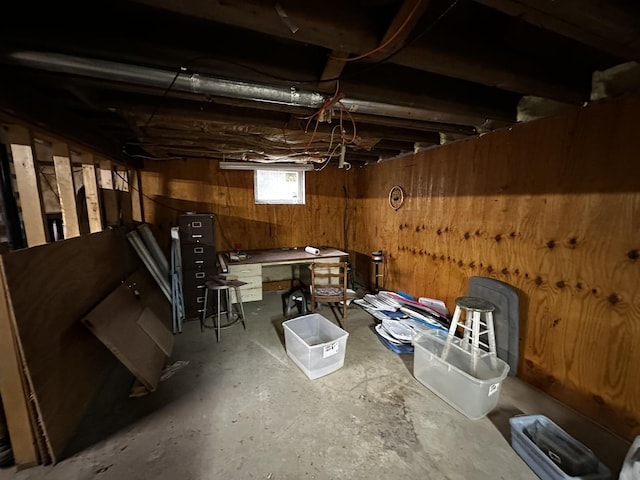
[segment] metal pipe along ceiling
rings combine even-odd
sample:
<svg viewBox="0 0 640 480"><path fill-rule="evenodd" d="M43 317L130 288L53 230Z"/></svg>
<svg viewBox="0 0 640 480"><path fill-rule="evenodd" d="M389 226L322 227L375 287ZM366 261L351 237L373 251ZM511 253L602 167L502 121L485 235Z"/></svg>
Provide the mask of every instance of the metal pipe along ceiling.
<svg viewBox="0 0 640 480"><path fill-rule="evenodd" d="M316 92L302 91L294 87L277 87L223 79L186 72L179 75L175 72L160 69L101 60L84 58L60 54L26 51L10 53L10 60L24 66L50 71L166 89L170 86L173 90L284 105L311 108L319 108L328 97ZM427 109L343 97L340 102L350 111L366 114L423 121L430 121L466 125L477 123L478 119L452 113L445 113Z"/></svg>
<svg viewBox="0 0 640 480"><path fill-rule="evenodd" d="M159 69L94 59L88 59L66 55L35 52L16 52L9 55L13 60L24 66L46 70L153 87L166 89L172 84L173 90L264 102L312 108L319 108L325 99L320 93L301 92L294 88L273 87L221 79L195 74L181 74L176 76L176 72Z"/></svg>

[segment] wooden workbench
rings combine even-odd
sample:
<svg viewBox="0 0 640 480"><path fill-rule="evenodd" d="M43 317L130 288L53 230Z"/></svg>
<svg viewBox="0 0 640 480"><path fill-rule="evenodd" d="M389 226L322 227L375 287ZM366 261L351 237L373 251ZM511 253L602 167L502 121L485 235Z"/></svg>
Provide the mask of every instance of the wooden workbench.
<svg viewBox="0 0 640 480"><path fill-rule="evenodd" d="M241 287L243 302L262 300L263 288L263 267L282 265L290 265L294 266L307 265L316 262L336 262L347 257L349 253L330 247L317 247L320 251L319 255L310 254L305 251L305 247L293 247L289 248L282 248L259 250L245 251L246 258L239 261L228 261L229 274L233 275L248 285ZM300 268L298 276L305 277L306 271ZM295 278L296 273L292 269L291 278ZM229 252L225 252L228 259Z"/></svg>

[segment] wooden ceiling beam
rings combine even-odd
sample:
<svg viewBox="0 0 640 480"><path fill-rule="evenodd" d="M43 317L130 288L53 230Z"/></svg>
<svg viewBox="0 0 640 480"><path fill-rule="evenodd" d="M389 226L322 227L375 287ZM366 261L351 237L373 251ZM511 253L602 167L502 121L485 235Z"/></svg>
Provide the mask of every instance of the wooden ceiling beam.
<svg viewBox="0 0 640 480"><path fill-rule="evenodd" d="M320 46L333 50L348 52L364 52L377 46L377 39L373 32L373 26L367 21L367 15L344 8L343 2L322 2L312 5L306 2L284 1L279 2L298 29L294 34L279 16L274 3L257 0L245 0L227 1L193 0L186 2L179 0L136 0L137 3L193 17L206 19L241 28L279 37Z"/></svg>
<svg viewBox="0 0 640 480"><path fill-rule="evenodd" d="M381 116L365 115L353 113L351 115L358 124L361 122L382 127L394 127L399 129L403 129L430 132L437 132L461 134L468 136L475 135L477 132L473 126L466 126L432 122L419 122L414 120L392 119ZM399 140L401 138L391 137Z"/></svg>
<svg viewBox="0 0 640 480"><path fill-rule="evenodd" d="M346 65L346 61L336 59L348 56L348 52L333 50L329 56L326 63L320 78L319 83L320 86L327 89L335 90L337 82Z"/></svg>
<svg viewBox="0 0 640 480"><path fill-rule="evenodd" d="M380 46L385 45L371 59L378 60L384 58L398 49L405 44L427 8L431 0L405 0L400 7L380 42Z"/></svg>
<svg viewBox="0 0 640 480"><path fill-rule="evenodd" d="M487 104L481 96L483 89L477 92L478 97L472 99L456 97L455 91L445 91L437 89L430 90L428 83L419 91L410 88L409 82L396 81L384 85L350 81L341 82L341 89L344 93L345 97L361 99L396 105L402 105L432 112L432 118L428 121L466 125L479 125L489 120L495 120L511 124L515 122L517 104L509 105ZM391 94L394 98L389 98Z"/></svg>
<svg viewBox="0 0 640 480"><path fill-rule="evenodd" d="M291 2L284 5L289 17L293 19L299 28L294 35L282 22L272 5L256 0L248 0L233 2L210 2L206 0L183 2L176 0L136 0L142 4L183 14L207 19L233 26L323 47L332 50L361 54L372 50L379 45L374 30L374 26L366 23L366 19L356 11L340 8L340 15L321 3L314 9L304 2ZM455 45L460 42L454 38L439 38L439 43L448 47L440 48L429 45L411 45L394 56L393 62L407 67L448 76L528 95L534 95L579 104L589 99L589 90L582 85L562 84L557 81L558 72L543 62L533 63L514 54L484 47L478 42L471 45Z"/></svg>
<svg viewBox="0 0 640 480"><path fill-rule="evenodd" d="M560 76L553 68L530 64L528 59L494 51L480 45L474 45L472 49L454 48L448 51L424 44L410 46L393 57L393 62L400 65L489 86L525 95L532 95L576 104L580 104L589 99L590 78L587 78L583 85L573 85L550 79L551 75Z"/></svg>
<svg viewBox="0 0 640 480"><path fill-rule="evenodd" d="M609 53L624 60L640 60L640 37L638 33L638 8L635 12L624 10L619 2L610 2L598 0L567 0L559 1L521 0L476 0L477 2L500 11L508 15L519 18L536 26L556 33L592 47Z"/></svg>
<svg viewBox="0 0 640 480"><path fill-rule="evenodd" d="M125 157L122 152L122 145L118 140L102 131L96 131L79 115L68 110L64 104L41 95L31 89L26 89L15 84L6 85L0 82L0 110L8 115L31 125L36 129L47 131L63 140L93 152L100 153L114 160L137 167L142 164L138 161Z"/></svg>

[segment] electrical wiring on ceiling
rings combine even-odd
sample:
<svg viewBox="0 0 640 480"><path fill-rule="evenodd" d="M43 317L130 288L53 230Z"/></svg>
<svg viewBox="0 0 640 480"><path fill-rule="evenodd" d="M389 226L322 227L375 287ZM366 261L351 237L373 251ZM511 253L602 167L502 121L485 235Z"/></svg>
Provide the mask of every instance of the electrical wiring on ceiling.
<svg viewBox="0 0 640 480"><path fill-rule="evenodd" d="M308 119L304 130L306 134L309 127L310 122L315 118L315 125L313 133L305 149L308 150L314 139L316 134L319 123L325 114L326 110L335 102L337 101L340 95L339 82L336 82L336 88L334 94L330 98L326 99L317 111L308 117L302 117Z"/></svg>
<svg viewBox="0 0 640 480"><path fill-rule="evenodd" d="M434 27L457 5L460 0L453 0L451 4L430 24L424 28L421 32L389 55L375 62L370 63L360 69L345 73L341 75L329 78L323 79L321 83L326 83L333 82L348 78L356 77L373 69L389 60L429 32ZM221 58L211 55L197 57L183 65L186 65L202 59L215 59L231 65L237 66L257 74L279 81L301 85L317 85L319 80L298 79L280 76L264 70L227 58ZM329 53L328 57L344 61L343 59L336 57L332 57ZM354 61L356 58L348 58L347 61ZM400 33L396 32L394 39ZM390 43L390 39L386 43ZM407 28L402 26L400 28Z"/></svg>
<svg viewBox="0 0 640 480"><path fill-rule="evenodd" d="M449 6L432 22L418 34L385 57L360 69L345 73L340 76L322 80L323 83L336 81L336 89L333 95L325 100L319 109L313 114L307 117L297 117L307 121L302 129L306 134L315 120L311 136L305 148L306 153L311 147L316 137L320 121L327 115L327 111L337 106L340 118L342 145L354 144L357 137L357 129L355 121L349 110L340 101L341 94L339 84L340 79L357 76L386 62L424 36L447 15L458 4L459 0L453 0ZM204 59L213 59L239 66L253 72L278 80L298 84L317 84L318 80L294 79L281 77L245 64L233 60L222 58L212 55L201 55L190 59L182 64L176 71L171 82L164 90L160 98L164 98L170 93L181 74L186 74L193 65ZM330 55L329 57L336 60L347 62L357 61L370 56L382 50L393 42L405 29L418 10L421 2L417 2L402 23L390 37L377 47L355 57L343 58ZM130 157L146 159L154 161L180 159L186 158L180 156L158 157L139 154L130 154L123 146L123 153ZM353 133L351 139L347 140L343 122L343 113L348 116L353 128ZM146 130L161 107L159 102L153 109L142 128ZM286 139L286 134L284 135L286 146L291 149Z"/></svg>
<svg viewBox="0 0 640 480"><path fill-rule="evenodd" d="M150 160L154 161L177 160L183 160L186 158L182 156L156 157L147 155L137 154L132 154L126 151L126 145L122 147L122 152L129 157L134 158L138 158ZM136 145L135 143L129 142L128 145Z"/></svg>
<svg viewBox="0 0 640 480"><path fill-rule="evenodd" d="M340 144L337 144L335 148L333 146L334 137L336 129L342 127L339 125L335 125L332 130L329 147L327 151L327 157L322 166L313 170L317 172L321 171L329 164L331 160L334 156L338 148L340 148Z"/></svg>
<svg viewBox="0 0 640 480"><path fill-rule="evenodd" d="M355 57L337 57L330 54L330 58L336 60L346 62L356 61L370 56L382 50L397 38L398 35L405 29L409 22L411 20L422 3L421 1L417 1L410 13L407 16L404 21L392 35L384 42L377 47L369 51L359 55Z"/></svg>

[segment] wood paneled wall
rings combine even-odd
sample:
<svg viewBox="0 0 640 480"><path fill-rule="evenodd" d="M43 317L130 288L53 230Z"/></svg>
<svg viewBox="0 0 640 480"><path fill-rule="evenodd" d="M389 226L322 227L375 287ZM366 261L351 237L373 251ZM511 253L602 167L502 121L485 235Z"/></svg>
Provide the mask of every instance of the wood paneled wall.
<svg viewBox="0 0 640 480"><path fill-rule="evenodd" d="M519 376L630 440L640 433L640 383L637 371L640 360L640 151L637 135L640 99L631 97L594 105L566 115L524 124L368 168L358 173L358 197L350 243L364 255L381 248L386 253L385 287L445 300L452 311L456 297L466 294L468 277L476 275L492 277L508 283L519 289L521 304L521 354ZM403 207L396 212L388 206L388 191L395 184L403 186L408 196Z"/></svg>
<svg viewBox="0 0 640 480"><path fill-rule="evenodd" d="M385 254L383 287L443 299L452 310L455 298L466 293L468 278L475 275L492 277L511 284L519 291L521 304L521 336L519 376L630 440L640 432L640 385L635 368L640 362L640 201L640 144L636 135L640 98L630 97L593 105L562 116L531 122L388 162L348 172L334 168L307 174L307 204L303 206L266 206L253 203L253 172L219 171L217 161L174 161L151 164L143 173L144 204L147 221L155 225L160 243L168 245L169 229L181 211L213 212L217 217L217 247L248 249L311 244L345 247L351 252L355 276L361 281L371 281L371 252L382 248ZM401 185L408 195L403 207L396 212L388 206L388 192L393 185ZM348 234L344 243L345 214Z"/></svg>
<svg viewBox="0 0 640 480"><path fill-rule="evenodd" d="M256 205L254 199L254 171L219 170L217 161L197 160L175 160L149 165L142 174L142 188L144 195L144 208L147 221L154 226L159 243L168 249L169 227L177 225L178 214L188 211L210 212L216 215L216 245L218 250L241 249L254 249L287 246L326 245L344 248L344 216L351 218L353 200L348 199L353 195L354 181L348 182L348 172L329 167L319 172L306 172L306 205Z"/></svg>

